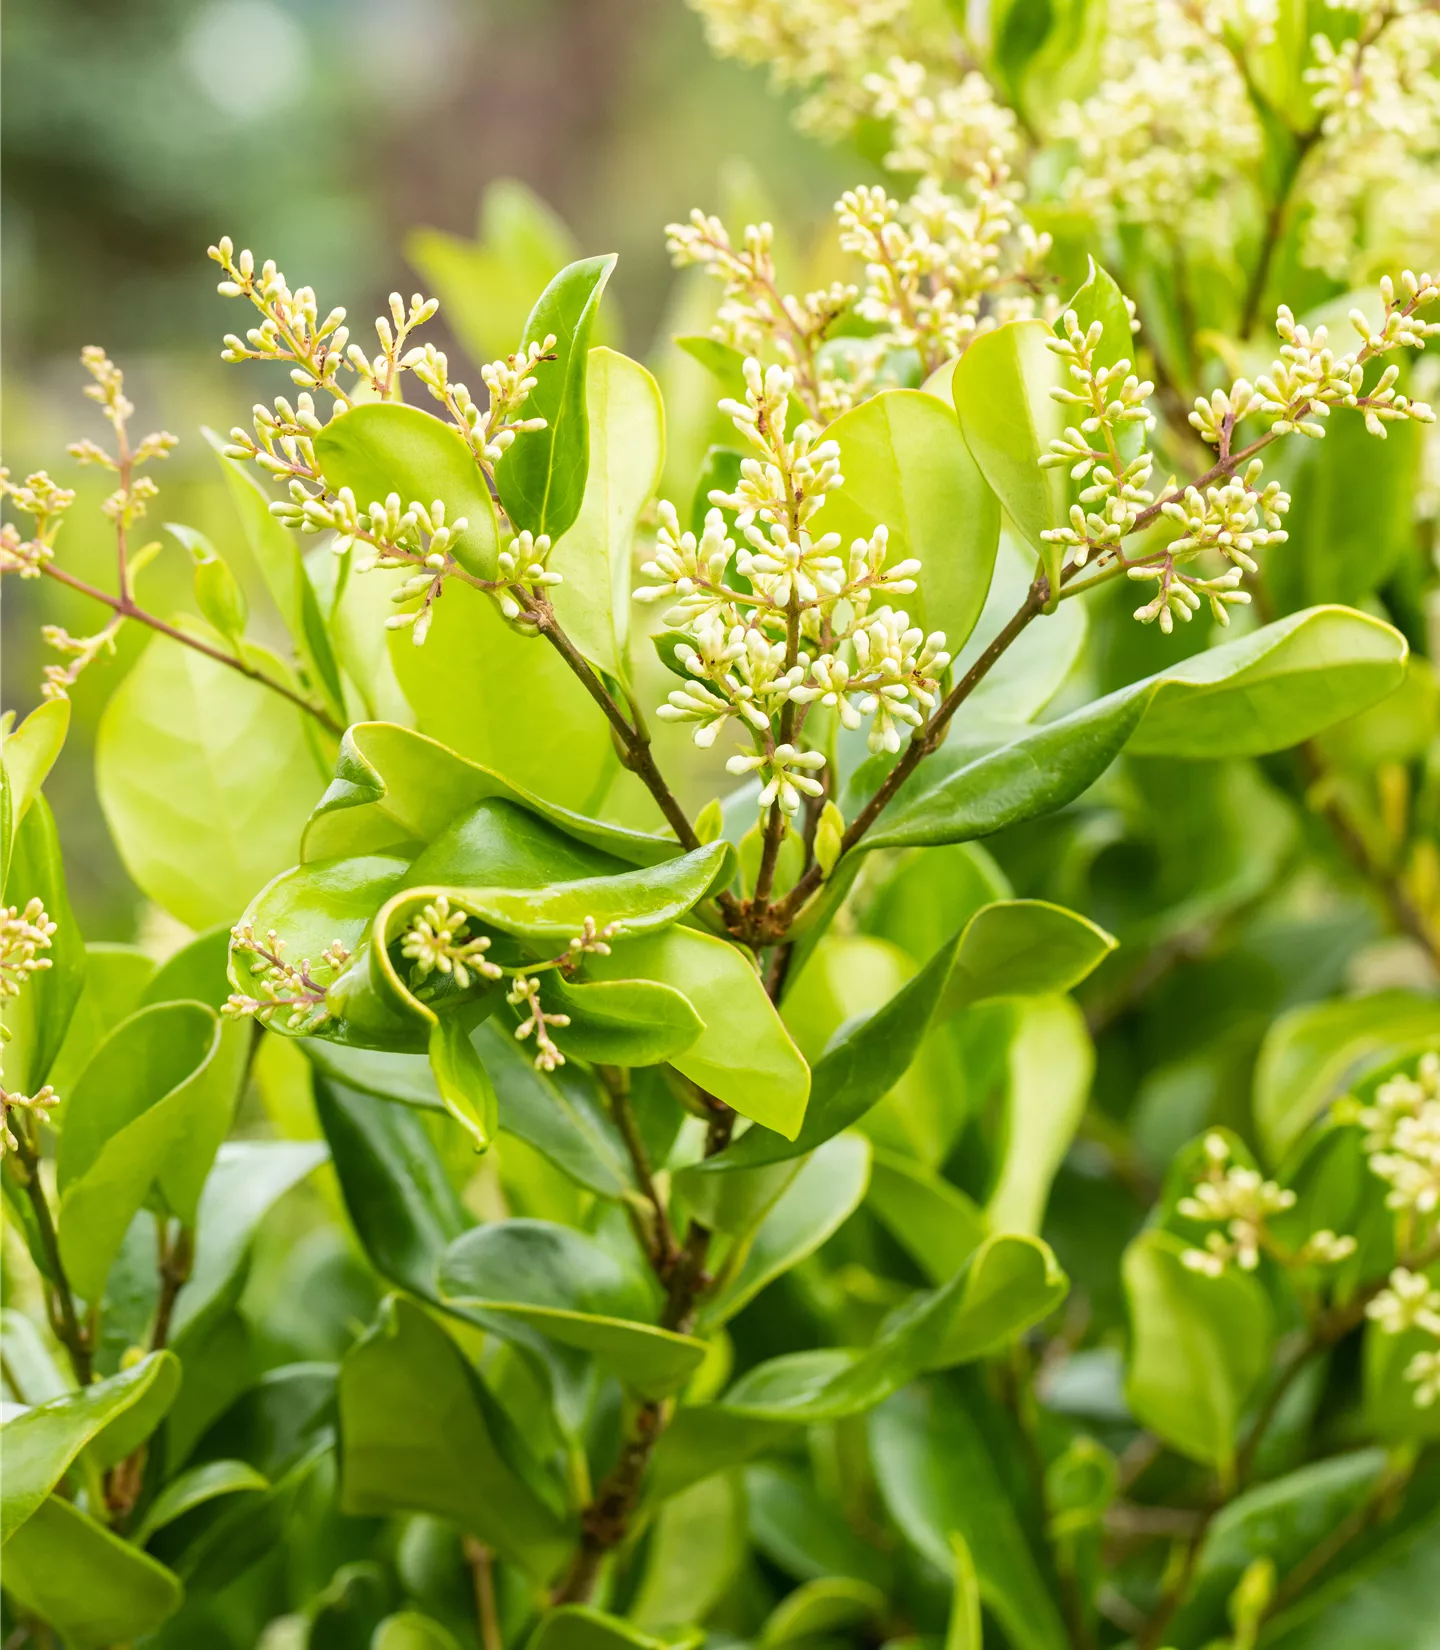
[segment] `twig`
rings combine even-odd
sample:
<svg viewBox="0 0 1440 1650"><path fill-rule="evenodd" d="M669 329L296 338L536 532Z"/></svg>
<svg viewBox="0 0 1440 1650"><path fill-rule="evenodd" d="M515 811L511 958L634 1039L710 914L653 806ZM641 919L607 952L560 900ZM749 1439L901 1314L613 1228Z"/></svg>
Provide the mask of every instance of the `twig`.
<svg viewBox="0 0 1440 1650"><path fill-rule="evenodd" d="M94 1380L90 1338L80 1321L73 1293L66 1274L50 1209L40 1178L40 1160L38 1148L23 1125L15 1130L17 1144L15 1155L24 1173L23 1185L34 1214L38 1233L49 1271L47 1306L52 1329L66 1349L77 1384L84 1388Z"/></svg>
<svg viewBox="0 0 1440 1650"><path fill-rule="evenodd" d="M491 1550L472 1536L466 1535L463 1544L464 1555L472 1571L481 1650L503 1650L503 1641L497 1612L493 1571L493 1556Z"/></svg>
<svg viewBox="0 0 1440 1650"><path fill-rule="evenodd" d="M626 1068L599 1066L597 1070L610 1098L612 1116L626 1146L640 1191L650 1207L653 1230L653 1244L650 1257L655 1270L662 1282L666 1281L679 1253L666 1207L655 1182L647 1150L641 1137L630 1099L630 1074Z"/></svg>
<svg viewBox="0 0 1440 1650"><path fill-rule="evenodd" d="M189 1280L193 1265L194 1250L193 1231L177 1222L174 1240L170 1241L168 1220L157 1220L157 1267L160 1283L158 1302L150 1343L152 1351L162 1350L167 1344L174 1310L180 1291Z"/></svg>

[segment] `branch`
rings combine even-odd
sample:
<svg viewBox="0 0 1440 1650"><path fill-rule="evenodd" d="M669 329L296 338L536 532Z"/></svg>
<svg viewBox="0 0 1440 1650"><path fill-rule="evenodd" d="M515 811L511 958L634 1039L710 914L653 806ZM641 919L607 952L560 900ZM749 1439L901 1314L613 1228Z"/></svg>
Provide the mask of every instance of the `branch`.
<svg viewBox="0 0 1440 1650"><path fill-rule="evenodd" d="M40 564L44 574L108 607L123 619L132 619L272 690L313 717L338 738L345 730L324 707L243 660L163 620L138 605L128 596L117 596L104 591L51 562Z"/></svg>
<svg viewBox="0 0 1440 1650"><path fill-rule="evenodd" d="M24 1172L24 1189L31 1206L50 1275L47 1299L52 1330L65 1347L78 1385L83 1388L93 1381L92 1354L89 1335L81 1325L73 1293L61 1258L55 1226L40 1178L40 1153L24 1125L14 1130L17 1145L15 1154Z"/></svg>

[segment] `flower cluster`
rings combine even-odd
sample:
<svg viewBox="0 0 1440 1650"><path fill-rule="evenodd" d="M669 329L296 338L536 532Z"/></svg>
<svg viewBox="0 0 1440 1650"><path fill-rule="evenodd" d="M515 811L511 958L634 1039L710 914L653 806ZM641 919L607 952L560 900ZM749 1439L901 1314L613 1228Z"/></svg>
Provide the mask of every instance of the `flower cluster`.
<svg viewBox="0 0 1440 1650"><path fill-rule="evenodd" d="M1244 1271L1255 1271L1263 1253L1288 1268L1338 1263L1355 1252L1356 1240L1324 1228L1315 1232L1297 1249L1279 1242L1269 1228L1270 1219L1293 1208L1297 1194L1262 1176L1257 1170L1232 1162L1229 1142L1219 1132L1205 1136L1203 1176L1195 1184L1190 1195L1178 1200L1177 1211L1186 1218L1224 1227L1207 1235L1205 1249L1188 1248L1181 1258L1188 1269L1216 1278L1231 1264Z"/></svg>
<svg viewBox="0 0 1440 1650"><path fill-rule="evenodd" d="M1390 1209L1429 1218L1440 1208L1440 1055L1423 1055L1413 1076L1399 1074L1378 1087L1372 1104L1359 1111L1356 1120L1366 1131L1364 1144L1372 1171L1389 1186L1386 1201Z"/></svg>
<svg viewBox="0 0 1440 1650"><path fill-rule="evenodd" d="M15 905L0 909L0 1001L17 998L33 975L52 967L52 960L39 953L50 949L58 926L49 916L39 897L30 899L23 909ZM15 1110L36 1118L47 1115L59 1101L53 1087L47 1084L32 1096L6 1090L0 1085L0 1157L20 1148L10 1120ZM9 1041L9 1027L0 1027L0 1042Z"/></svg>
<svg viewBox="0 0 1440 1650"><path fill-rule="evenodd" d="M898 751L902 729L918 727L932 708L949 658L942 633L925 634L888 600L915 592L918 561L889 562L888 530L882 525L843 555L838 534L816 534L812 525L829 492L841 484L836 443L819 441L805 422L786 435L794 378L776 365L764 370L753 357L745 362L746 401L721 403L759 456L745 458L735 493L714 492L701 536L682 529L673 505L661 502L656 554L643 570L658 583L635 592L642 601L675 600L663 618L678 635L673 656L689 678L658 711L663 720L695 723L695 743L708 747L733 718L751 735L753 749L730 760L730 772L760 776L760 805L794 813L803 797L822 795L822 754L804 748L800 736L808 710L817 702L833 708L848 728L871 718L871 749ZM726 530L724 510L733 511L743 542L739 547Z"/></svg>
<svg viewBox="0 0 1440 1650"><path fill-rule="evenodd" d="M917 174L926 180L965 180L980 165L998 155L1003 161L1013 160L1019 149L1018 122L1014 111L999 103L989 82L977 71L966 72L958 82L937 84L923 63L893 57L882 72L867 75L862 83L871 100L869 114L890 122L892 147L885 157L885 166L894 171Z"/></svg>
<svg viewBox="0 0 1440 1650"><path fill-rule="evenodd" d="M266 360L288 362L300 392L294 405L284 396L253 408L253 432L234 428L225 455L254 463L270 477L286 483L288 495L270 508L285 525L306 533L330 532L337 555L363 543L371 552L356 559L357 571L385 568L412 570L391 597L403 609L386 622L392 629L408 628L416 645L424 644L445 580L458 578L493 596L507 620L533 632L533 609L545 586L559 581L544 565L549 543L520 535L502 556L498 579L482 579L461 565L452 548L470 523L449 513L444 500L406 501L397 493L361 502L347 486L332 490L322 474L313 443L326 424L314 402L317 391L331 396L330 419L344 415L358 400L403 400L403 376L409 372L443 408L468 445L494 495L494 468L520 434L545 428L545 419L521 414L538 381L537 369L554 359L555 337L550 335L480 369L489 396L483 409L450 373L447 356L432 345L412 344L412 334L438 311L438 300L390 294L389 311L375 322L380 351L372 357L350 341L343 308L331 309L322 321L312 288L292 290L272 260L256 270L254 257L225 238L209 250L226 274L219 292L251 301L262 319L243 339L230 334L221 357L227 361Z"/></svg>
<svg viewBox="0 0 1440 1650"><path fill-rule="evenodd" d="M865 261L865 287L854 309L861 318L885 329L894 344L916 348L926 373L962 351L976 333L1000 322L1033 313L1041 266L1050 249L1050 237L1035 232L1020 216L1008 167L998 147L974 163L970 176L971 205L928 183L903 207L878 186L847 191L836 207L843 247Z"/></svg>
<svg viewBox="0 0 1440 1650"><path fill-rule="evenodd" d="M272 929L262 942L256 938L253 923L247 922L234 928L231 934L232 954L250 957L249 969L258 994L232 993L221 1011L231 1018L259 1017L266 1025L279 1018L289 1031L313 1030L327 1018L326 991L350 960L350 952L338 939L331 942L315 964L305 957L297 965L284 959L286 942ZM276 1010L290 1011L277 1016Z"/></svg>
<svg viewBox="0 0 1440 1650"><path fill-rule="evenodd" d="M421 913L412 920L401 940L401 955L411 962L410 984L419 987L434 971L450 976L459 990L467 990L473 977L495 980L502 976L502 969L484 957L491 944L490 938L484 935L467 938L469 919L465 912L451 909L448 897L442 893L424 907Z"/></svg>
<svg viewBox="0 0 1440 1650"><path fill-rule="evenodd" d="M1416 1352L1405 1366L1405 1378L1414 1388L1414 1401L1419 1408L1430 1408L1440 1396L1440 1292L1425 1275L1400 1267L1391 1272L1387 1287L1367 1303L1367 1315L1382 1334L1396 1336L1418 1330L1438 1342L1435 1348Z"/></svg>

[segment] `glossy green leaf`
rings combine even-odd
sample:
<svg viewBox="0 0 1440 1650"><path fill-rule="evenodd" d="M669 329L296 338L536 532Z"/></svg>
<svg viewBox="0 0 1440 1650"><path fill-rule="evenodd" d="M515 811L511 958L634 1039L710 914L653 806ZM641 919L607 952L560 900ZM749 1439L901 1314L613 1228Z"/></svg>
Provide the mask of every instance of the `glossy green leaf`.
<svg viewBox="0 0 1440 1650"><path fill-rule="evenodd" d="M1136 1417L1179 1452L1217 1468L1224 1478L1233 1470L1237 1426L1243 1409L1268 1366L1273 1330L1271 1308L1261 1283L1253 1276L1229 1268L1217 1279L1186 1269L1181 1258L1185 1245L1168 1233L1150 1228L1127 1248L1122 1268L1132 1325L1132 1343L1125 1396Z"/></svg>
<svg viewBox="0 0 1440 1650"><path fill-rule="evenodd" d="M632 1067L656 1065L678 1058L694 1045L705 1026L687 997L669 986L650 980L568 981L555 975L541 979L541 995L547 1011L561 1010L571 1022L552 1033L563 1053L594 1063Z"/></svg>
<svg viewBox="0 0 1440 1650"><path fill-rule="evenodd" d="M18 1092L33 1095L45 1083L62 1048L83 990L87 952L68 899L59 838L49 805L43 796L36 796L14 836L4 903L22 910L37 897L56 926L49 948L38 952L50 965L31 974L17 996L5 996L2 1017L7 1037L4 1055L8 1079Z"/></svg>
<svg viewBox="0 0 1440 1650"><path fill-rule="evenodd" d="M268 689L195 651L158 636L147 645L137 664L112 695L100 722L96 753L96 779L101 805L127 870L146 896L196 930L235 921L256 889L295 859L303 824L323 785L301 712Z"/></svg>
<svg viewBox="0 0 1440 1650"><path fill-rule="evenodd" d="M981 1596L974 1560L965 1537L958 1532L951 1532L950 1541L953 1554L954 1593L945 1639L945 1650L982 1650Z"/></svg>
<svg viewBox="0 0 1440 1650"><path fill-rule="evenodd" d="M668 1500L659 1508L649 1538L645 1566L636 1595L626 1611L629 1622L643 1630L665 1631L681 1623L705 1621L735 1585L748 1552L744 1490L736 1474L716 1474Z"/></svg>
<svg viewBox="0 0 1440 1650"><path fill-rule="evenodd" d="M688 1633L682 1629L673 1636L659 1637L647 1632L627 1621L587 1605L565 1605L548 1611L541 1617L527 1646L527 1650L694 1650L702 1638L698 1630Z"/></svg>
<svg viewBox="0 0 1440 1650"><path fill-rule="evenodd" d="M134 1536L136 1546L144 1546L154 1533L198 1507L230 1494L266 1490L269 1486L268 1480L248 1463L241 1461L216 1460L204 1463L181 1473L169 1482L148 1508Z"/></svg>
<svg viewBox="0 0 1440 1650"><path fill-rule="evenodd" d="M180 1002L144 1007L115 1029L96 1051L65 1105L65 1124L57 1155L60 1251L75 1289L89 1300L98 1300L109 1268L136 1210L154 1196L162 1208L192 1226L204 1182L232 1119L245 1064L245 1039L225 1039L216 1013L198 1003Z"/></svg>
<svg viewBox="0 0 1440 1650"><path fill-rule="evenodd" d="M372 1642L372 1650L460 1650L457 1642L446 1628L429 1617L412 1610L407 1610L384 1618L377 1627Z"/></svg>
<svg viewBox="0 0 1440 1650"><path fill-rule="evenodd" d="M871 1583L852 1577L826 1577L809 1581L785 1597L767 1619L760 1635L760 1644L769 1647L804 1643L834 1635L840 1637L863 1633L877 1636L889 1613L885 1595Z"/></svg>
<svg viewBox="0 0 1440 1650"><path fill-rule="evenodd" d="M350 489L362 516L374 502L384 503L391 493L399 495L402 509L417 501L429 510L436 499L444 503L446 523L465 519L467 528L451 541L450 551L464 570L482 579L496 578L499 543L496 516L485 478L466 440L453 426L423 410L396 403L372 403L355 407L331 422L315 438L315 459L330 490Z"/></svg>
<svg viewBox="0 0 1440 1650"><path fill-rule="evenodd" d="M347 1355L340 1375L341 1506L352 1514L385 1515L398 1511L425 1511L454 1521L500 1554L540 1578L550 1576L567 1554L570 1539L555 1491L491 1395L445 1332L418 1306L399 1296L385 1302L378 1322Z"/></svg>
<svg viewBox="0 0 1440 1650"><path fill-rule="evenodd" d="M939 1289L915 1295L886 1319L871 1346L860 1355L828 1350L785 1355L753 1368L724 1397L724 1408L749 1416L805 1424L837 1419L873 1408L921 1373L968 1362L996 1350L1048 1315L1064 1297L1069 1283L1048 1248L1037 1239L1004 1235L986 1239L954 1277Z"/></svg>
<svg viewBox="0 0 1440 1650"><path fill-rule="evenodd" d="M1043 322L1026 320L1006 324L975 338L963 354L951 382L961 432L979 470L1017 530L1045 565L1055 592L1064 548L1044 542L1041 534L1063 524L1067 507L1065 468L1042 469L1038 461L1065 426L1061 409L1049 398L1049 390L1063 381L1059 359L1046 347L1050 332Z"/></svg>
<svg viewBox="0 0 1440 1650"><path fill-rule="evenodd" d="M655 836L586 818L521 789L499 774L417 732L390 723L374 722L352 725L342 742L335 778L322 797L305 831L304 859L404 849L411 858L417 846L434 842L450 824L485 800L498 798L516 803L541 816L573 838L627 864L657 864L681 851L674 838Z"/></svg>
<svg viewBox="0 0 1440 1650"><path fill-rule="evenodd" d="M300 542L270 511L271 496L259 482L248 464L224 456L225 438L206 428L204 436L215 453L246 540L269 593L289 631L308 678L320 692L333 715L344 718L344 699L334 650L314 588L307 573Z"/></svg>
<svg viewBox="0 0 1440 1650"><path fill-rule="evenodd" d="M476 241L469 241L429 228L413 230L405 240L405 253L426 284L424 289L440 298L444 319L476 364L505 358L515 351L537 291L578 254L569 226L537 195L517 178L499 178L487 184L481 201Z"/></svg>
<svg viewBox="0 0 1440 1650"><path fill-rule="evenodd" d="M65 1500L51 1496L5 1548L5 1588L22 1611L57 1628L74 1650L108 1650L111 1646L136 1640L158 1628L179 1607L184 1592L176 1576L140 1549L125 1542Z"/></svg>
<svg viewBox="0 0 1440 1650"><path fill-rule="evenodd" d="M1226 1622L1226 1604L1249 1565L1259 1558L1270 1558L1284 1576L1325 1540L1338 1525L1365 1503L1385 1477L1387 1453L1371 1448L1308 1464L1274 1481L1252 1487L1221 1508L1207 1530L1188 1595L1176 1615L1172 1630L1177 1643L1202 1642L1209 1635L1223 1632Z"/></svg>
<svg viewBox="0 0 1440 1650"><path fill-rule="evenodd" d="M1199 654L976 757L962 747L947 761L944 749L920 768L863 842L866 849L966 841L1057 810L1089 788L1127 745L1133 753L1198 759L1259 754L1293 745L1393 692L1403 678L1407 645L1397 631L1366 615L1337 608L1316 607Z"/></svg>
<svg viewBox="0 0 1440 1650"><path fill-rule="evenodd" d="M633 542L639 516L659 485L665 449L664 409L657 383L645 368L621 354L599 346L590 351L586 395L589 435L589 468L579 515L553 549L549 565L564 581L551 591L551 600L562 626L585 658L612 676L623 677L629 624Z"/></svg>
<svg viewBox="0 0 1440 1650"><path fill-rule="evenodd" d="M583 812L597 809L619 768L607 719L557 649L538 637L526 637L506 623L490 596L453 580L434 612L433 623L423 647L414 646L411 631L389 631L390 660L420 731L505 779L512 787L543 795L553 804Z"/></svg>
<svg viewBox="0 0 1440 1650"><path fill-rule="evenodd" d="M935 1285L953 1276L988 1233L984 1212L963 1192L926 1167L896 1153L876 1147L866 1203Z"/></svg>
<svg viewBox="0 0 1440 1650"><path fill-rule="evenodd" d="M316 1074L315 1102L351 1222L366 1254L381 1276L423 1297L434 1297L436 1270L441 1254L470 1224L421 1120L408 1109L346 1087Z"/></svg>
<svg viewBox="0 0 1440 1650"><path fill-rule="evenodd" d="M856 538L869 538L881 523L888 527L890 563L919 558L918 590L903 603L914 621L927 631L942 630L952 655L960 650L983 610L995 561L1000 525L1000 504L981 475L959 431L952 407L934 396L915 390L886 390L841 415L824 433L839 444L844 486L826 495L822 527L840 534L845 551Z"/></svg>
<svg viewBox="0 0 1440 1650"><path fill-rule="evenodd" d="M68 698L44 699L15 728L5 731L0 741L0 756L10 790L10 825L3 844L7 864L13 838L48 776L63 747L69 726L71 706Z"/></svg>
<svg viewBox="0 0 1440 1650"><path fill-rule="evenodd" d="M1404 1051L1440 1047L1440 1002L1417 993L1395 990L1366 996L1302 1006L1277 1017L1266 1035L1255 1070L1254 1113L1258 1138L1272 1164L1281 1161L1330 1102L1340 1097L1362 1069Z"/></svg>
<svg viewBox="0 0 1440 1650"><path fill-rule="evenodd" d="M1008 1053L1008 1081L997 1153L999 1169L986 1206L986 1218L992 1231L1038 1233L1042 1226L1050 1188L1084 1114L1094 1067L1094 1051L1083 1015L1070 998L1044 995L1017 1005L1017 1021Z"/></svg>
<svg viewBox="0 0 1440 1650"><path fill-rule="evenodd" d="M200 1197L195 1221L196 1235L190 1276L178 1299L172 1321L172 1340L183 1356L222 1312L233 1306L244 1277L252 1239L277 1201L308 1177L328 1156L324 1144L310 1141L234 1140L221 1145Z"/></svg>
<svg viewBox="0 0 1440 1650"><path fill-rule="evenodd" d="M871 1148L864 1136L846 1132L825 1143L806 1161L748 1241L743 1260L721 1289L705 1301L700 1317L703 1331L729 1320L771 1282L812 1253L842 1226L865 1197L870 1176Z"/></svg>
<svg viewBox="0 0 1440 1650"><path fill-rule="evenodd" d="M106 1465L122 1457L156 1428L172 1401L180 1382L180 1364L172 1353L153 1353L132 1367L79 1391L36 1405L0 1427L3 1443L4 1473L0 1488L0 1537L7 1545L13 1535L37 1512L83 1449L99 1450ZM107 1448L107 1433L120 1448Z"/></svg>
<svg viewBox="0 0 1440 1650"><path fill-rule="evenodd" d="M155 971L155 961L136 945L109 945L92 941L86 948L83 986L49 1077L60 1094L68 1094L102 1039L140 1006L140 1000Z"/></svg>
<svg viewBox="0 0 1440 1650"><path fill-rule="evenodd" d="M534 370L536 385L520 409L521 418L545 418L545 428L520 433L496 467L496 481L506 514L517 527L558 539L578 519L585 491L590 458L586 381L591 336L602 293L617 259L614 254L575 261L554 277L537 301L526 324L522 346L554 336L553 361L540 362Z"/></svg>
<svg viewBox="0 0 1440 1650"><path fill-rule="evenodd" d="M511 1318L562 1345L593 1354L639 1396L654 1399L667 1396L685 1385L706 1354L702 1341L656 1327L651 1321L657 1308L646 1279L621 1267L607 1250L578 1231L546 1221L512 1220L487 1224L462 1236L448 1248L440 1264L439 1281L442 1295L502 1332Z"/></svg>
<svg viewBox="0 0 1440 1650"><path fill-rule="evenodd" d="M979 1422L956 1390L936 1382L894 1396L873 1414L868 1424L871 1453L883 1501L908 1540L938 1568L952 1573L956 1562L951 1536L961 1534L972 1557L980 1596L1017 1650L1062 1650L1068 1641L1052 1596L1026 1539L1020 1513L1009 1498Z"/></svg>
<svg viewBox="0 0 1440 1650"><path fill-rule="evenodd" d="M1115 945L1111 937L1082 917L1042 901L1001 901L982 908L938 950L922 970L881 1007L842 1036L815 1066L814 1089L802 1130L790 1145L755 1130L702 1167L703 1174L722 1174L803 1154L856 1121L891 1089L909 1067L937 1013L949 1013L991 997L1070 989L1088 974Z"/></svg>
<svg viewBox="0 0 1440 1650"><path fill-rule="evenodd" d="M800 1130L810 1089L810 1072L780 1020L750 960L732 944L692 929L677 925L654 935L616 942L610 956L592 958L586 972L595 979L654 979L683 993L704 1023L704 1032L672 1062L686 1076L741 1113L792 1140Z"/></svg>
<svg viewBox="0 0 1440 1650"><path fill-rule="evenodd" d="M487 1150L498 1129L498 1102L493 1084L471 1043L466 1016L448 1012L439 1016L429 1031L429 1060L436 1087L445 1110L467 1131L477 1151Z"/></svg>
<svg viewBox="0 0 1440 1650"><path fill-rule="evenodd" d="M799 1467L772 1460L755 1464L744 1471L751 1537L757 1549L771 1564L806 1582L829 1576L849 1576L884 1587L890 1578L886 1556L853 1529L840 1508L815 1484L814 1475Z"/></svg>

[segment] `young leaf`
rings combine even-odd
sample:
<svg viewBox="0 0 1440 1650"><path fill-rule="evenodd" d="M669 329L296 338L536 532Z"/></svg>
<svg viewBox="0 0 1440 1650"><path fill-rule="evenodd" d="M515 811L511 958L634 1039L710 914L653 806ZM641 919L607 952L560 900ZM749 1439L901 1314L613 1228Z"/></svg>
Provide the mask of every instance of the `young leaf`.
<svg viewBox="0 0 1440 1650"><path fill-rule="evenodd" d="M824 529L839 532L845 551L856 538L869 538L880 523L888 527L891 565L914 557L921 561L918 590L904 602L913 622L927 631L943 629L951 655L958 653L980 616L990 583L1000 531L1000 505L960 435L953 411L935 396L912 390L888 390L846 412L826 430L827 438L839 442L843 487L826 495Z"/></svg>
<svg viewBox="0 0 1440 1650"><path fill-rule="evenodd" d="M444 504L447 524L464 518L467 529L452 540L450 551L464 570L481 579L496 578L499 543L496 515L486 481L466 441L454 427L422 410L393 402L362 404L331 421L315 438L316 462L331 492L349 487L363 519L371 503L383 503L391 493L399 495L402 510L417 501L428 510L436 499Z"/></svg>
<svg viewBox="0 0 1440 1650"><path fill-rule="evenodd" d="M101 805L126 867L142 891L186 925L196 929L234 921L255 889L293 861L303 824L324 783L299 711L267 688L186 647L157 636L113 695L101 719L96 750L96 782ZM278 660L269 657L262 667L281 680L286 673Z"/></svg>
<svg viewBox="0 0 1440 1650"><path fill-rule="evenodd" d="M1139 1236L1126 1251L1122 1268L1134 1335L1125 1392L1131 1408L1140 1421L1182 1454L1215 1467L1225 1479L1233 1470L1237 1429L1241 1413L1268 1365L1273 1329L1270 1303L1258 1278L1229 1268L1215 1279L1186 1268L1181 1258L1185 1245L1169 1234L1152 1228Z"/></svg>
<svg viewBox="0 0 1440 1650"><path fill-rule="evenodd" d="M549 565L564 581L551 591L551 600L562 626L585 658L613 677L624 677L631 600L632 546L639 515L658 487L664 461L665 435L664 410L657 383L644 367L617 352L599 346L590 351L586 395L589 435L589 470L579 514L553 550Z"/></svg>
<svg viewBox="0 0 1440 1650"><path fill-rule="evenodd" d="M498 1129L498 1102L494 1087L470 1040L467 1015L450 1012L438 1015L429 1032L429 1059L437 1090L445 1110L467 1131L477 1151L484 1151L491 1144Z"/></svg>
<svg viewBox="0 0 1440 1650"><path fill-rule="evenodd" d="M716 1474L663 1503L656 1516L637 1593L626 1614L631 1622L642 1630L665 1631L682 1622L706 1620L736 1583L748 1553L745 1497L737 1474Z"/></svg>
<svg viewBox="0 0 1440 1650"><path fill-rule="evenodd" d="M965 1537L957 1531L951 1534L950 1541L954 1557L953 1569L955 1586L944 1650L982 1650L981 1599L974 1560Z"/></svg>
<svg viewBox="0 0 1440 1650"><path fill-rule="evenodd" d="M65 742L70 720L70 701L66 698L43 700L19 725L0 736L0 757L10 789L11 807L10 824L3 843L7 864L13 837L38 795Z"/></svg>
<svg viewBox="0 0 1440 1650"><path fill-rule="evenodd" d="M23 911L31 900L38 898L56 928L49 947L36 953L50 965L31 974L18 995L4 998L5 1060L9 1081L18 1092L32 1095L44 1085L64 1044L83 989L86 970L86 948L68 899L60 845L52 813L44 796L36 796L15 833L4 902Z"/></svg>
<svg viewBox="0 0 1440 1650"><path fill-rule="evenodd" d="M137 1546L144 1546L155 1533L200 1506L228 1495L264 1491L270 1487L267 1479L246 1462L219 1460L204 1463L183 1472L168 1483L150 1506L135 1533L134 1539Z"/></svg>
<svg viewBox="0 0 1440 1650"><path fill-rule="evenodd" d="M954 401L964 439L980 472L1017 530L1042 562L1050 583L1052 609L1058 600L1063 547L1045 542L1041 534L1064 524L1067 505L1065 469L1039 466L1050 440L1060 437L1065 421L1048 392L1062 381L1061 365L1046 344L1050 331L1041 321L1023 320L1005 324L975 338L961 358L952 380Z"/></svg>
<svg viewBox="0 0 1440 1650"><path fill-rule="evenodd" d="M67 1501L52 1495L5 1547L5 1588L13 1600L28 1615L57 1629L74 1650L105 1650L118 1643L130 1643L151 1633L179 1608L184 1592L176 1575L141 1550L123 1540Z"/></svg>
<svg viewBox="0 0 1440 1650"><path fill-rule="evenodd" d="M696 1650L702 1636L699 1629L674 1631L673 1636L657 1637L622 1619L586 1605L566 1605L548 1611L542 1616L526 1650Z"/></svg>
<svg viewBox="0 0 1440 1650"><path fill-rule="evenodd" d="M463 1313L504 1336L512 1319L562 1345L593 1354L627 1386L644 1398L656 1399L671 1395L686 1383L705 1355L703 1342L653 1326L654 1300L645 1278L625 1271L604 1248L582 1233L545 1221L512 1220L488 1224L464 1235L449 1247L441 1261L439 1279L442 1295Z"/></svg>
<svg viewBox="0 0 1440 1650"><path fill-rule="evenodd" d="M833 1635L843 1638L851 1634L878 1635L887 1615L887 1600L877 1587L861 1579L846 1577L825 1577L809 1581L785 1597L767 1619L758 1642L767 1648L807 1643Z"/></svg>
<svg viewBox="0 0 1440 1650"><path fill-rule="evenodd" d="M532 310L522 339L522 347L554 335L553 359L535 366L536 385L520 410L521 418L544 418L545 428L520 433L495 469L503 509L517 527L558 540L579 516L587 479L589 444L586 380L591 335L603 290L617 260L614 254L573 262L550 282Z"/></svg>
<svg viewBox="0 0 1440 1650"><path fill-rule="evenodd" d="M339 1381L341 1506L353 1515L382 1516L399 1511L424 1511L449 1519L537 1578L548 1578L567 1555L570 1536L554 1488L483 1383L445 1332L417 1305L397 1295L384 1302L378 1322L345 1357Z"/></svg>
<svg viewBox="0 0 1440 1650"><path fill-rule="evenodd" d="M932 1171L895 1153L876 1148L866 1203L935 1285L954 1275L987 1234L984 1213L968 1196Z"/></svg>

